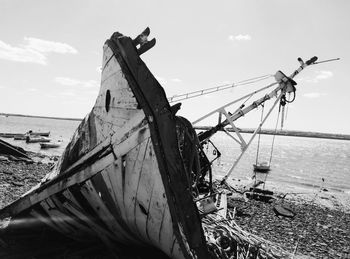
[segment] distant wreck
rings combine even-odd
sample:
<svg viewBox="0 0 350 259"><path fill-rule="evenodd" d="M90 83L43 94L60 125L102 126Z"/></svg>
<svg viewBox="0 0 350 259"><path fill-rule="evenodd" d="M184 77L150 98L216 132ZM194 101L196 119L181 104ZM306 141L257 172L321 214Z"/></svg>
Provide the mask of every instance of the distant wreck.
<svg viewBox="0 0 350 259"><path fill-rule="evenodd" d="M234 215L227 211L227 195L231 190L227 184L220 187L214 187L211 175L211 163L204 153L194 129L189 121L176 115L179 105L170 106L163 89L139 56L155 45L155 39L148 41L149 28L133 40L117 32L103 46L103 57L101 87L95 105L90 113L79 126L55 168L44 178L40 184L17 200L0 211L0 241L4 244L1 249L5 249L8 237L19 233L23 239L26 233L37 232L43 226L48 226L52 231L83 243L99 238L113 254L122 258L119 247L153 247L162 251L167 257L179 259L188 258L290 258L294 255L284 251L274 244L241 229L233 220Z"/></svg>
<svg viewBox="0 0 350 259"><path fill-rule="evenodd" d="M12 145L7 142L0 139L0 156L3 156L7 157L11 160L21 160L29 162L31 161L31 158L27 155L25 150L19 147L15 146Z"/></svg>

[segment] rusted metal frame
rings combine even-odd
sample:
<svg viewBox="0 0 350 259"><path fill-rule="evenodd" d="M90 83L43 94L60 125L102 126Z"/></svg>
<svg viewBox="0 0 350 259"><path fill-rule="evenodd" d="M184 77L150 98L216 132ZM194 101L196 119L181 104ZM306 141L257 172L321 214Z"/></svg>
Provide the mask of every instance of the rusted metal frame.
<svg viewBox="0 0 350 259"><path fill-rule="evenodd" d="M234 124L229 114L227 113L225 109L221 109L223 110L221 111L225 116L229 122L229 123L239 138L240 140L241 149L243 150L246 146L247 145L245 141L237 128Z"/></svg>

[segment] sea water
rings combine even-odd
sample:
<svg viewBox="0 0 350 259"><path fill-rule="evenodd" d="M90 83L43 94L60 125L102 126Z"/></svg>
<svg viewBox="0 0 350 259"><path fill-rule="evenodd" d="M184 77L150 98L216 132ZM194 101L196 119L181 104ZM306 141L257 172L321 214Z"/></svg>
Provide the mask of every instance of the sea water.
<svg viewBox="0 0 350 259"><path fill-rule="evenodd" d="M273 148L271 164L271 170L267 177L267 181L283 185L293 185L298 187L316 190L320 188L325 188L331 191L338 191L350 193L350 141L295 137L276 136ZM61 141L61 147L52 149L40 149L40 145L37 143L28 144L24 141L2 138L6 141L30 151L42 153L46 155L61 155L80 122L78 121L23 117L7 116L0 116L0 132L13 133L24 133L29 130L46 132L44 131L50 131L50 137L54 142ZM218 133L211 139L222 155L221 158L213 163L213 170L215 177L220 178L226 175L235 160L241 152L240 146L224 133ZM229 177L239 179L250 179L253 175L253 165L256 161L257 153L258 136L257 136ZM261 135L258 156L258 162L268 162L270 158L273 136ZM214 157L212 148L205 149L209 157ZM242 134L246 141L252 136L249 134ZM267 175L260 175L259 178L263 178Z"/></svg>
<svg viewBox="0 0 350 259"><path fill-rule="evenodd" d="M315 189L327 189L331 191L340 191L350 193L350 141L312 138L296 137L276 136L272 148L273 136L267 135L261 135L259 149L258 148L258 135L254 140L230 175L233 178L243 179L251 178L256 175L253 170L253 166L256 162L258 156L258 163L271 161L271 171L267 174L256 174L261 179L271 181L285 186L292 185L304 188ZM214 161L214 170L219 177L226 175L233 163L241 153L240 146L236 143L224 133L218 133L212 140L222 154L221 159L216 164ZM247 140L252 136L248 134L243 134L243 138ZM271 150L273 148L271 155Z"/></svg>
<svg viewBox="0 0 350 259"><path fill-rule="evenodd" d="M31 130L34 132L50 132L50 136L51 142L57 142L61 144L59 148L45 149L41 149L39 143L26 143L25 140L14 140L10 138L2 138L2 140L6 141L11 144L21 147L29 151L36 152L51 156L53 155L60 156L63 152L65 148L68 144L73 134L81 121L67 120L50 119L40 118L26 117L8 116L0 116L0 133L25 133Z"/></svg>

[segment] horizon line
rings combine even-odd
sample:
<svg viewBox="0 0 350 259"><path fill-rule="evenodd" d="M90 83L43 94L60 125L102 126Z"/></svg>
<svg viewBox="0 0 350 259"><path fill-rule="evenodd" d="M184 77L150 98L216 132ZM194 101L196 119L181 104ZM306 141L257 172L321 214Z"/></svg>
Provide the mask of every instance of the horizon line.
<svg viewBox="0 0 350 259"><path fill-rule="evenodd" d="M302 136L298 134L304 134L302 133L308 134L302 137L314 137L318 138L337 139L350 140L350 136L349 134L339 133L328 133L312 131L292 130L283 130L281 131L280 130L278 135L286 135L281 132L283 132L289 134L287 135L292 134L290 136L300 137ZM36 118L47 119L62 120L77 121L81 121L84 119L82 118L74 118L62 117L46 116L34 115L30 115L11 113L0 113L0 116L4 116L9 117L7 116L22 117ZM194 128L200 130L205 130L209 128L211 126L195 126L193 125ZM242 128L239 130L243 133L251 133L252 129L250 128ZM260 134L265 134L269 135L271 134L271 130L267 129L263 129ZM317 134L317 136L310 136L310 133L316 134ZM323 135L324 136L320 136L319 134ZM228 129L229 131L232 129ZM334 136L337 135L339 136Z"/></svg>
<svg viewBox="0 0 350 259"><path fill-rule="evenodd" d="M37 118L48 119L65 120L77 121L81 121L84 119L82 118L76 118L58 117L49 116L31 115L20 114L8 113L0 113L0 116L4 116L9 117L7 116L24 117Z"/></svg>

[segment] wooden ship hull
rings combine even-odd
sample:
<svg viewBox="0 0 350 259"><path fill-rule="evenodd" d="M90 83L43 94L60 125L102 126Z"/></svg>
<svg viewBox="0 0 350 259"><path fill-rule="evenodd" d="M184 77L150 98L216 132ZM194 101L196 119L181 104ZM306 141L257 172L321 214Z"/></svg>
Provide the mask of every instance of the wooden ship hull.
<svg viewBox="0 0 350 259"><path fill-rule="evenodd" d="M7 227L1 232L4 237L7 229L16 229L15 225L23 219L27 222L41 222L58 232L73 239L84 242L95 236L115 253L119 245L146 247L151 245L164 252L169 258L209 258L198 209L191 194L187 171L179 146L176 128L179 127L179 120L170 107L163 89L140 58L132 39L116 33L104 44L101 86L95 105L89 115L82 121L55 168L39 184L16 201L0 211L0 221Z"/></svg>
<svg viewBox="0 0 350 259"><path fill-rule="evenodd" d="M50 138L42 137L33 137L27 136L26 139L26 143L46 143L51 141L51 139Z"/></svg>
<svg viewBox="0 0 350 259"><path fill-rule="evenodd" d="M38 132L40 131L37 132L29 131L29 134L33 136L36 136L49 137L50 133L51 132Z"/></svg>
<svg viewBox="0 0 350 259"><path fill-rule="evenodd" d="M60 144L58 143L40 143L40 145L41 149L56 148L60 147Z"/></svg>
<svg viewBox="0 0 350 259"><path fill-rule="evenodd" d="M266 164L255 164L254 163L253 168L255 172L264 173L268 173L271 169L270 170L270 165Z"/></svg>

